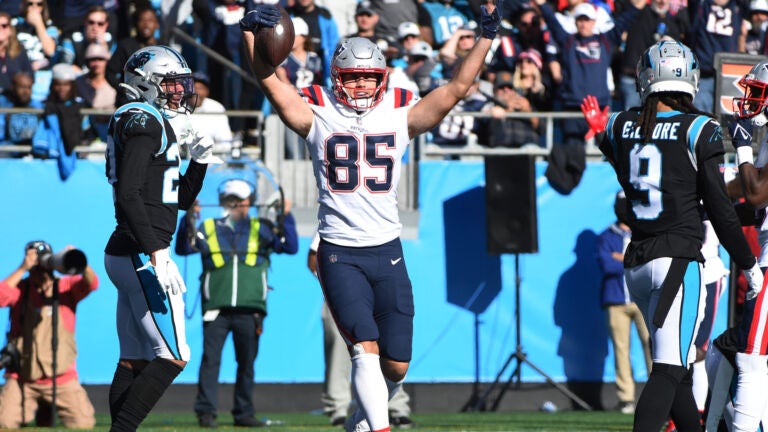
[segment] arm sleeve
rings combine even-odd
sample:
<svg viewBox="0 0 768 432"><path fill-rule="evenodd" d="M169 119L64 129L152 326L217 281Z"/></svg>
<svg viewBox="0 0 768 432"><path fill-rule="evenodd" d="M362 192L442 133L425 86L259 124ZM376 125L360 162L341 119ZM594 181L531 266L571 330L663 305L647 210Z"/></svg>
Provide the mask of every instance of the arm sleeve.
<svg viewBox="0 0 768 432"><path fill-rule="evenodd" d="M739 267L743 269L748 269L755 265L756 259L752 253L741 229L741 225L731 202L727 194L719 169L719 160L715 158L710 158L703 161L699 166L699 188L701 192L705 210L709 216L716 233L722 244Z"/></svg>
<svg viewBox="0 0 768 432"><path fill-rule="evenodd" d="M178 205L181 210L186 210L190 209L194 202L202 187L205 176L206 175L207 165L198 163L194 161L190 161L186 171L180 178L180 183Z"/></svg>
<svg viewBox="0 0 768 432"><path fill-rule="evenodd" d="M98 276L94 274L95 277L92 284L87 283L85 279L81 275L75 276L64 276L59 281L60 285L68 284L70 294L75 301L78 302L88 296L89 294L97 289L99 285L99 281Z"/></svg>
<svg viewBox="0 0 768 432"><path fill-rule="evenodd" d="M274 236L273 239L272 249L278 253L295 254L298 250L298 237L295 219L292 213L287 213L284 218L282 230L283 230L283 236ZM264 223L262 226L266 226Z"/></svg>
<svg viewBox="0 0 768 432"><path fill-rule="evenodd" d="M189 225L186 215L180 219L175 237L175 253L182 256L190 255L198 252L193 246L190 241L190 237L196 235L195 228Z"/></svg>

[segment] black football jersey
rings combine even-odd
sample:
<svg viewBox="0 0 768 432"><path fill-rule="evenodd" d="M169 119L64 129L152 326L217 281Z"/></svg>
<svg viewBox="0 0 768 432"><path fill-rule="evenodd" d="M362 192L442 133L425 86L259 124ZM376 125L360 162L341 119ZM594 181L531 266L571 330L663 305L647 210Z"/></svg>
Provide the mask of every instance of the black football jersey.
<svg viewBox="0 0 768 432"><path fill-rule="evenodd" d="M729 252L735 251L744 269L755 264L744 239L733 207L727 196L719 170L724 154L721 126L713 119L704 115L686 114L677 111L659 112L651 139L644 143L638 123L639 110L614 113L609 119L604 138L600 144L600 149L615 169L619 182L626 194L628 205L628 224L632 230L632 240L625 255L625 266L632 267L660 257L673 257L704 261L700 251L703 240L702 211L706 210L720 239ZM725 235L741 239L724 239Z"/></svg>
<svg viewBox="0 0 768 432"><path fill-rule="evenodd" d="M115 208L116 227L104 251L112 255L122 255L141 252L148 254L156 250L169 247L176 226L179 207L185 210L190 207L201 188L207 166L191 162L184 175L180 175L180 159L177 141L172 126L156 108L144 103L129 103L117 109L109 124L109 135L106 153L106 174L109 182L113 187L113 197Z"/></svg>

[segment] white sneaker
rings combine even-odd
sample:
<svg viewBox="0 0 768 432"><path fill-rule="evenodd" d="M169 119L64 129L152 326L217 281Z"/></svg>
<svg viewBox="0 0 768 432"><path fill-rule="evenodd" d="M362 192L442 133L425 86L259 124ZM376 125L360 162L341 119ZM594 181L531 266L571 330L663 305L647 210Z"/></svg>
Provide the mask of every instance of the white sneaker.
<svg viewBox="0 0 768 432"><path fill-rule="evenodd" d="M370 432L371 430L365 417L361 409L357 408L352 415L347 418L345 425L345 432Z"/></svg>
<svg viewBox="0 0 768 432"><path fill-rule="evenodd" d="M622 402L619 409L622 414L634 414L635 410L635 404L630 402Z"/></svg>

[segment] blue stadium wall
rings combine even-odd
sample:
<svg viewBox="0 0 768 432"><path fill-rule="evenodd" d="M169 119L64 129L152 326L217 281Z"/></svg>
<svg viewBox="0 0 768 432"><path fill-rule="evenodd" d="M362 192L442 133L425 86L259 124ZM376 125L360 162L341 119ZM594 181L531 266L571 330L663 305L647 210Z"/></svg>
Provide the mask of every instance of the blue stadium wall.
<svg viewBox="0 0 768 432"><path fill-rule="evenodd" d="M491 381L515 347L515 260L513 255L488 256L485 251L484 167L482 162L420 162L420 218L417 238L403 241L405 256L414 288L416 308L413 358L408 380L412 382L473 382L477 371L482 381ZM551 189L543 175L545 164L536 164L539 253L520 254L521 342L530 360L557 381L614 381L613 358L606 329L606 316L599 306L600 274L594 256L595 237L614 220L612 205L618 185L611 169L606 163L589 163L581 184L570 196L563 196ZM114 226L111 190L105 179L103 161L80 160L74 174L65 183L59 180L55 161L0 160L0 202L6 203L0 219L4 240L0 249L0 278L10 274L21 262L26 241L45 238L57 250L71 244L85 251L101 282L99 289L79 305L77 312L78 370L85 384L109 384L118 355L114 307L117 295L103 268L103 247ZM322 332L320 316L322 295L317 282L305 267L310 238L300 238L300 252L293 256L275 255L270 274L269 312L256 365L257 382L321 382L323 375ZM176 382L195 383L200 359L202 335L198 281L199 257L176 258L187 281L187 334L193 354L192 361ZM225 348L220 381L234 383L235 365L230 340ZM210 172L200 198L203 203L216 204L215 189L223 173ZM647 379L637 339L631 344L637 380ZM543 377L528 366L522 368L522 379L527 382L543 381ZM725 310L719 314L715 332L724 329ZM7 308L1 308L0 321L7 323Z"/></svg>

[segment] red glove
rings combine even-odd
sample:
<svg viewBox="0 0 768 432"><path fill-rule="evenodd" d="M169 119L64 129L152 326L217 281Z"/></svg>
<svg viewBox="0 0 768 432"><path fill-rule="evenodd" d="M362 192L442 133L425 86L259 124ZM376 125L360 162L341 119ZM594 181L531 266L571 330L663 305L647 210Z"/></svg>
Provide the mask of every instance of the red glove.
<svg viewBox="0 0 768 432"><path fill-rule="evenodd" d="M590 129L585 136L586 141L587 140L593 137L597 134L605 131L606 126L608 119L608 113L609 107L607 106L601 111L596 97L592 95L587 95L583 100L581 106L581 110Z"/></svg>

